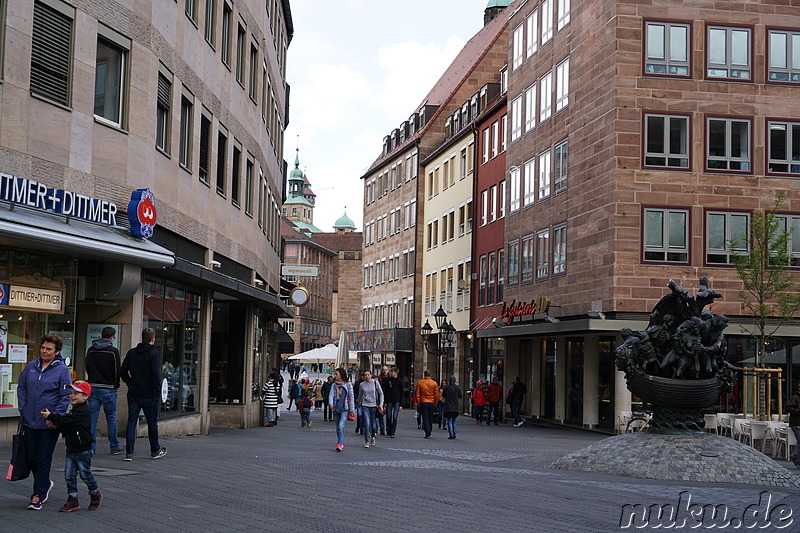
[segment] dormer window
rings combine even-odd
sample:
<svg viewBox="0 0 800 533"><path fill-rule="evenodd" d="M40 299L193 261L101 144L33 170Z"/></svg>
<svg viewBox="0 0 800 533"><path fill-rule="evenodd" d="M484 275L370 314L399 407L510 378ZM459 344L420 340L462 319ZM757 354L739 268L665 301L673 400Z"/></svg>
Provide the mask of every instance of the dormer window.
<svg viewBox="0 0 800 533"><path fill-rule="evenodd" d="M452 117L448 117L446 120L445 125L446 133L446 137L450 137L454 134L454 130L452 128Z"/></svg>
<svg viewBox="0 0 800 533"><path fill-rule="evenodd" d="M457 132L461 129L460 114L459 112L456 112L452 117L453 133Z"/></svg>
<svg viewBox="0 0 800 533"><path fill-rule="evenodd" d="M480 111L479 106L480 96L477 92L472 98L470 103L471 109L471 115L473 118L477 117Z"/></svg>

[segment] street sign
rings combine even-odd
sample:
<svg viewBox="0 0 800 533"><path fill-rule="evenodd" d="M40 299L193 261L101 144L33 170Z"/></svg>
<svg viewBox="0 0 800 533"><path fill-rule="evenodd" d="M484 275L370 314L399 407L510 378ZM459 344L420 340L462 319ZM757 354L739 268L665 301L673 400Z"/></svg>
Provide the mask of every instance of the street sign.
<svg viewBox="0 0 800 533"><path fill-rule="evenodd" d="M319 267L316 265L293 265L285 264L282 265L281 274L284 276L315 277L319 276Z"/></svg>

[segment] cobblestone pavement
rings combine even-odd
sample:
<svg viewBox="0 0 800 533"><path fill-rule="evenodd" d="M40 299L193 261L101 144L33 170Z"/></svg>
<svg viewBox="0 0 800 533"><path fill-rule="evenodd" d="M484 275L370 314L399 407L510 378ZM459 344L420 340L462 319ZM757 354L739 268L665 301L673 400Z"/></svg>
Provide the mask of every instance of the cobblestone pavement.
<svg viewBox="0 0 800 533"><path fill-rule="evenodd" d="M26 510L32 481L3 482L0 491L0 532L48 531L213 532L245 531L400 532L524 531L559 532L619 531L624 504L677 505L691 494L691 503L726 505L729 517L742 517L745 509L771 495L770 507L792 512L793 523L782 531L800 530L800 491L745 485L655 481L547 468L556 459L605 437L596 433L562 428L477 426L468 418L460 417L457 440L448 440L446 431L434 430L433 439L424 439L409 410L401 412L397 438L378 437L377 445L365 450L362 436L353 433L354 423L348 423L344 453L336 453L334 424L322 422L322 412L312 412L312 428L301 429L297 412L284 412L278 427L243 430L213 430L209 436L162 437L170 453L156 462L139 454L134 462L123 462L121 456L97 455L93 466L104 497L102 510L89 513L85 486L79 481L82 510L68 514L56 512L65 499L63 444L57 447L52 477L56 484L42 512ZM8 460L11 446L0 444L0 458ZM136 448L146 448L146 439L141 439Z"/></svg>

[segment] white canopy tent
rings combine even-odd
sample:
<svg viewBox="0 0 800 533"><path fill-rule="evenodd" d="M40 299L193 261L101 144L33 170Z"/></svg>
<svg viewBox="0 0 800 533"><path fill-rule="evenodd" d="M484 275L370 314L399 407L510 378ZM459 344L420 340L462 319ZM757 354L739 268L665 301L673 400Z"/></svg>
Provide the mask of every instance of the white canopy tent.
<svg viewBox="0 0 800 533"><path fill-rule="evenodd" d="M332 344L328 344L323 347L314 349L294 355L287 359L304 362L331 362L336 360L337 353L338 349L336 345ZM350 361L355 362L357 361L357 352L349 351L349 357Z"/></svg>

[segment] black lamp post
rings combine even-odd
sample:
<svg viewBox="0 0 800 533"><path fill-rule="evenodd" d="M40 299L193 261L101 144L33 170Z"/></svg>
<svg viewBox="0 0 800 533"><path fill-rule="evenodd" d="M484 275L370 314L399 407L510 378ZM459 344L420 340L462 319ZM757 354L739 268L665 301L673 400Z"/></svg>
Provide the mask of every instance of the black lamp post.
<svg viewBox="0 0 800 533"><path fill-rule="evenodd" d="M437 356L438 366L438 383L440 383L442 378L442 356L446 354L451 347L456 330L454 326L446 320L447 314L440 306L434 315L435 322L438 330L436 346L433 348L430 347L430 339L433 329L428 320L421 328L421 334L423 338L425 350L429 353Z"/></svg>

